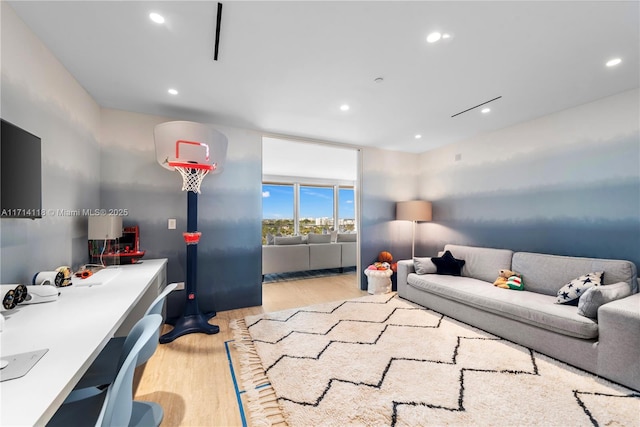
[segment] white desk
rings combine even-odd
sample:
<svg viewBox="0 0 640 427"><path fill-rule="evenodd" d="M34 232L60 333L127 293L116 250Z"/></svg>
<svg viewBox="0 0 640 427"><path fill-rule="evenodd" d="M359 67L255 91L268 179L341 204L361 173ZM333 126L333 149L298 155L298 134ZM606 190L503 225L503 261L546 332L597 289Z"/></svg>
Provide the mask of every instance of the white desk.
<svg viewBox="0 0 640 427"><path fill-rule="evenodd" d="M0 382L0 426L38 426L45 425L111 337L118 333L125 333L141 317L150 303L166 283L166 259L154 260L142 260L141 264L118 266L121 271L114 279L103 284L92 286L71 286L59 289L61 293L57 301L30 305L22 305L13 310L2 312L6 320L3 331L0 335L0 355L5 356L48 348L49 350L24 377Z"/></svg>

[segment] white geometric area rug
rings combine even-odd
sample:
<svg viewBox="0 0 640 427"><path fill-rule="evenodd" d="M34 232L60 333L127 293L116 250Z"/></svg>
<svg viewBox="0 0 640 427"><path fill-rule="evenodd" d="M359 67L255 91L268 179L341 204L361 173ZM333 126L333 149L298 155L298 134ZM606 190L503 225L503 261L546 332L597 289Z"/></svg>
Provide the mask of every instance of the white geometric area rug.
<svg viewBox="0 0 640 427"><path fill-rule="evenodd" d="M253 425L287 424L291 426L566 426L640 426L640 394L540 354L399 298L394 294L384 294L247 317L234 323L235 343L240 354L243 384L248 393L248 409Z"/></svg>

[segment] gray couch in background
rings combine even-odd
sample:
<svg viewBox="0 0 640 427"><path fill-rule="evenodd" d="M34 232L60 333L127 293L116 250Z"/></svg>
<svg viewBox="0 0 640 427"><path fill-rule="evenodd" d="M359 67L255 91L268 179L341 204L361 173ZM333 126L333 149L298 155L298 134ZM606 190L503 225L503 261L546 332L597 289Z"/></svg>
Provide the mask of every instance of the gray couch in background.
<svg viewBox="0 0 640 427"><path fill-rule="evenodd" d="M593 373L640 391L640 298L636 266L628 261L560 256L446 244L444 251L449 250L455 258L466 260L460 276L438 275L433 271L417 275L413 260L398 261L397 291L399 296L443 314ZM601 305L597 311L597 320L579 315L576 305L556 304L556 294L561 287L577 277L596 271L604 271L603 286L625 281L633 293L629 296ZM524 291L502 289L492 285L501 269L508 269L521 274L525 285Z"/></svg>
<svg viewBox="0 0 640 427"><path fill-rule="evenodd" d="M338 234L336 243L317 236L326 236L330 238L330 235L310 235L306 241L300 236L280 238L276 237L273 245L262 245L262 275L278 273L351 267L356 266L356 257L357 249L356 234Z"/></svg>

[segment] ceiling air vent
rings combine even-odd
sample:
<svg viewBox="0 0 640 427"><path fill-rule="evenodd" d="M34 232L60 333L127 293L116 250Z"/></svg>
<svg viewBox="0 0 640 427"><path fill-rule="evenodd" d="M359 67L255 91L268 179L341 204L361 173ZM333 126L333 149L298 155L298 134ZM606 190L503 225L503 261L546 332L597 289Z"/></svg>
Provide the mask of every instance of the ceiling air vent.
<svg viewBox="0 0 640 427"><path fill-rule="evenodd" d="M487 104L496 100L500 99L503 96L499 96L492 99L479 104L464 110L455 114L451 116L452 118L472 110Z"/></svg>

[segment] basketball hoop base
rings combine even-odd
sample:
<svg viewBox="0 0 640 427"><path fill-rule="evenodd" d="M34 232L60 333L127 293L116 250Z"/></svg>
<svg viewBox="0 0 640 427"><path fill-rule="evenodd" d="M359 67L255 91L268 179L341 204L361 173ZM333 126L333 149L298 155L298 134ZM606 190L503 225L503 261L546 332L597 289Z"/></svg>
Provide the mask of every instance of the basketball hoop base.
<svg viewBox="0 0 640 427"><path fill-rule="evenodd" d="M184 315L175 320L174 329L173 329L160 337L159 342L162 344L170 343L179 337L187 334L194 333L217 334L220 329L218 325L212 325L208 323L209 318L206 314L198 313L196 314L188 315Z"/></svg>

